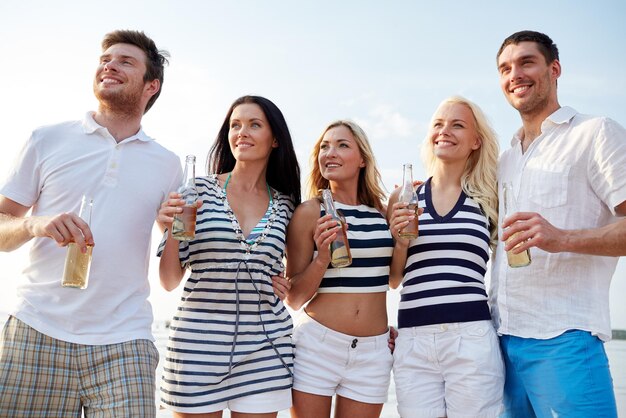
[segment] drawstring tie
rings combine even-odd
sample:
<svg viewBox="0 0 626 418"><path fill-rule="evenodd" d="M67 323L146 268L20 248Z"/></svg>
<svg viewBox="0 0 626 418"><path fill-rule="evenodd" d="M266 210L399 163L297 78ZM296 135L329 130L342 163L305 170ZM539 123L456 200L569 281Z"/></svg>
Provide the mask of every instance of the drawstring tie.
<svg viewBox="0 0 626 418"><path fill-rule="evenodd" d="M257 306L260 320L264 334L280 361L291 377L294 376L275 346L266 329L261 310L261 298L262 296L253 278L246 260L241 260L238 264L236 273L235 282L236 308L235 328L229 361L229 366L227 375L222 381L230 377L233 366L234 353L237 341L240 315L239 282L239 274L241 270L241 265L243 264L253 286L256 292L259 297Z"/></svg>

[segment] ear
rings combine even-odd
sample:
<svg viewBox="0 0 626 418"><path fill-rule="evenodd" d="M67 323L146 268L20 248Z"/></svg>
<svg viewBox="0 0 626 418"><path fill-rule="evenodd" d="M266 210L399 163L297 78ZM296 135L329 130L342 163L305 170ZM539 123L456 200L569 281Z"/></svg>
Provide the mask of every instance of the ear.
<svg viewBox="0 0 626 418"><path fill-rule="evenodd" d="M551 74L552 76L555 80L559 78L561 74L561 66L559 61L555 59L551 64Z"/></svg>
<svg viewBox="0 0 626 418"><path fill-rule="evenodd" d="M480 137L476 137L475 141L471 148L473 149L471 150L476 150L480 148L482 145L482 141Z"/></svg>
<svg viewBox="0 0 626 418"><path fill-rule="evenodd" d="M362 168L366 167L366 164L364 160L362 159L359 165L360 168Z"/></svg>
<svg viewBox="0 0 626 418"><path fill-rule="evenodd" d="M272 148L278 148L279 145L277 140L275 139L277 138L274 138L272 144Z"/></svg>
<svg viewBox="0 0 626 418"><path fill-rule="evenodd" d="M149 98L155 95L160 89L160 82L157 78L149 82L146 82L145 87L145 92L149 94Z"/></svg>

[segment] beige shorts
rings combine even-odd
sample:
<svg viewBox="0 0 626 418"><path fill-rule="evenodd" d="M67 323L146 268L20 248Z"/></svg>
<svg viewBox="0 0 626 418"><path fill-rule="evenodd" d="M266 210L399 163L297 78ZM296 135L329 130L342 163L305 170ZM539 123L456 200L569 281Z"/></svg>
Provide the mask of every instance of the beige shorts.
<svg viewBox="0 0 626 418"><path fill-rule="evenodd" d="M58 340L42 334L14 317L10 317L4 327L0 341L0 417L27 417L50 416L80 418L83 408L86 416L145 417L156 417L155 386L155 371L158 363L159 353L151 340L134 340L117 344L101 345L82 345Z"/></svg>
<svg viewBox="0 0 626 418"><path fill-rule="evenodd" d="M294 331L293 338L295 345L294 380L293 388L299 391L324 396L337 395L364 403L379 404L386 402L390 380L393 357L388 346L388 333L369 337L357 337L344 334L331 330L303 313Z"/></svg>

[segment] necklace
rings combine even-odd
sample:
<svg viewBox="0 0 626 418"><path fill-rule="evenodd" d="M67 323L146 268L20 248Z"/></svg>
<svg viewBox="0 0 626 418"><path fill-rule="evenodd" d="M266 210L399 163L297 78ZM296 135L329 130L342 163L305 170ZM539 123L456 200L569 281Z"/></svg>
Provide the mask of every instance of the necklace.
<svg viewBox="0 0 626 418"><path fill-rule="evenodd" d="M235 234L246 254L247 258L252 251L256 249L261 242L263 242L269 233L276 218L278 211L278 205L277 192L274 191L274 196L268 183L266 183L269 199L269 206L263 218L268 218L262 231L257 237L250 241L247 240L229 203L227 197L226 188L231 178L232 172L228 174L228 175L223 187L221 190L223 204L226 210L227 215L230 220L234 230ZM216 181L217 184L217 175L215 175ZM269 213L269 216L265 216Z"/></svg>

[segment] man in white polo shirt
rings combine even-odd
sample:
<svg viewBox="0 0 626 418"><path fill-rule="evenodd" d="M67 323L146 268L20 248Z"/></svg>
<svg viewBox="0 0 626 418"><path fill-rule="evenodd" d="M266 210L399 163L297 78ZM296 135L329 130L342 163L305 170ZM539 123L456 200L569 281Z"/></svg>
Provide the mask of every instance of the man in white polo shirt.
<svg viewBox="0 0 626 418"><path fill-rule="evenodd" d="M616 417L617 413L610 371L603 343L611 338L609 311L609 285L619 257L626 254L626 129L610 119L583 115L568 107L560 107L557 96L557 80L562 73L557 47L546 34L523 30L510 36L503 43L497 56L501 87L507 100L520 114L523 125L511 142L512 147L501 155L498 173L500 191L504 182L511 182L520 211L505 219L501 197L500 214L500 238L494 263L490 297L506 367L505 403L509 417ZM527 267L512 268L508 266L505 251L515 249L516 254L530 249L532 261Z"/></svg>
<svg viewBox="0 0 626 418"><path fill-rule="evenodd" d="M143 133L140 125L143 114L150 108L160 93L167 53L158 50L154 42L142 32L122 30L109 33L102 39L103 50L92 87L99 104L97 112L88 112L82 120L38 128L26 143L6 181L0 187L0 251L11 251L31 240L30 263L24 271L18 290L18 299L0 336L0 417L43 416L84 416L155 417L155 373L158 357L151 332L152 310L148 301L149 285L147 278L151 232L160 205L182 180L179 158ZM89 284L85 290L61 287L67 244L73 241L84 251L87 245L94 245ZM82 195L93 196L94 202L90 226L76 215Z"/></svg>

